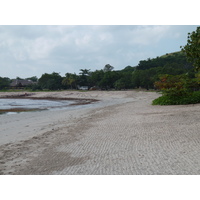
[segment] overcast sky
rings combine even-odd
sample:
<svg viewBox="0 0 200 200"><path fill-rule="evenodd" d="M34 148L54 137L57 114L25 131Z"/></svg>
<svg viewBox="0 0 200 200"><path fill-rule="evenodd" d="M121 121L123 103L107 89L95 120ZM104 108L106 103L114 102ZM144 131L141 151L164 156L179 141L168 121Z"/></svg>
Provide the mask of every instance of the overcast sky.
<svg viewBox="0 0 200 200"><path fill-rule="evenodd" d="M120 70L129 65L136 66L140 60L145 60L148 58L154 58L172 52L179 51L181 45L187 44L187 33L195 31L197 26L189 25L171 25L173 26L165 25L141 25L105 25L107 26L98 25L94 26L90 25L60 25L52 26L38 25L40 26L32 25L22 26L20 25L8 26L0 25L0 76L5 77L14 78L18 76L24 78L35 76L40 78L43 73L59 72L63 77L67 72L79 74L80 69L91 69L91 71L102 69L107 64L112 65L115 70Z"/></svg>

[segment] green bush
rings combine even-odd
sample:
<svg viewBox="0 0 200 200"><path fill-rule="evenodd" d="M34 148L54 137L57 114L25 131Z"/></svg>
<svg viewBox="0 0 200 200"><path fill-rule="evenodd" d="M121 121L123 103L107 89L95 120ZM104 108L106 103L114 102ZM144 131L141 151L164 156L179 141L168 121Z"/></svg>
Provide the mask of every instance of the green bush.
<svg viewBox="0 0 200 200"><path fill-rule="evenodd" d="M200 91L198 91L200 87L199 86L199 79L196 75L196 78L190 78L187 73L182 75L175 75L177 76L169 75L164 75L160 76L160 80L156 82L155 81L155 86L161 91L162 95L162 96L156 99L151 103L154 105L176 105L193 104L200 103Z"/></svg>
<svg viewBox="0 0 200 200"><path fill-rule="evenodd" d="M193 92L187 95L181 96L168 96L164 95L154 100L153 99L152 105L178 105L193 104L200 103L200 91L196 91L194 92Z"/></svg>

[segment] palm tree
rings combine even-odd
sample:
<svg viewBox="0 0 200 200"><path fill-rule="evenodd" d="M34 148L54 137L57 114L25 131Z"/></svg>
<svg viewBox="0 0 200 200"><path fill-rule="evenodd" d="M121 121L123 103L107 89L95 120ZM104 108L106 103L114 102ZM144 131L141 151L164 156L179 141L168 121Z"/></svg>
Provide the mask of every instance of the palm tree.
<svg viewBox="0 0 200 200"><path fill-rule="evenodd" d="M66 86L70 86L71 88L72 90L74 86L74 89L78 88L77 87L77 75L76 74L66 73L65 75L67 76L63 79L62 84Z"/></svg>

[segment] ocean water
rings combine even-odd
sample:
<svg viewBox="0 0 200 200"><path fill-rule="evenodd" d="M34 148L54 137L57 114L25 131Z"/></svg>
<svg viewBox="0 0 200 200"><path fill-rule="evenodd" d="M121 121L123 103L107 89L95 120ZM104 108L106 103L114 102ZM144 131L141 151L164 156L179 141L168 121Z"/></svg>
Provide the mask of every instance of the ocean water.
<svg viewBox="0 0 200 200"><path fill-rule="evenodd" d="M45 109L62 108L68 106L73 103L74 103L73 101L61 100L43 100L25 99L0 99L0 110L18 109L36 109L40 110Z"/></svg>

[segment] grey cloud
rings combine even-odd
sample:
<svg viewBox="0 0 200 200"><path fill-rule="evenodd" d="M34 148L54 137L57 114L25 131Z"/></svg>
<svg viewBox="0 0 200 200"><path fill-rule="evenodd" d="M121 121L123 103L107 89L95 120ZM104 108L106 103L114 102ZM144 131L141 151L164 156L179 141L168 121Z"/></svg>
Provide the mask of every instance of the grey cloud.
<svg viewBox="0 0 200 200"><path fill-rule="evenodd" d="M129 65L133 66L138 64L139 60L161 55L169 51L179 50L180 43L186 42L186 37L188 30L195 30L196 26L124 26L126 25L119 26L32 26L0 26L0 76L7 76L13 78L17 76L26 77L35 75L39 77L45 72L50 73L54 71L59 72L63 75L67 72L75 73L79 73L79 69L83 68L87 68L92 70L101 69L108 63L112 65L117 69L121 69Z"/></svg>

